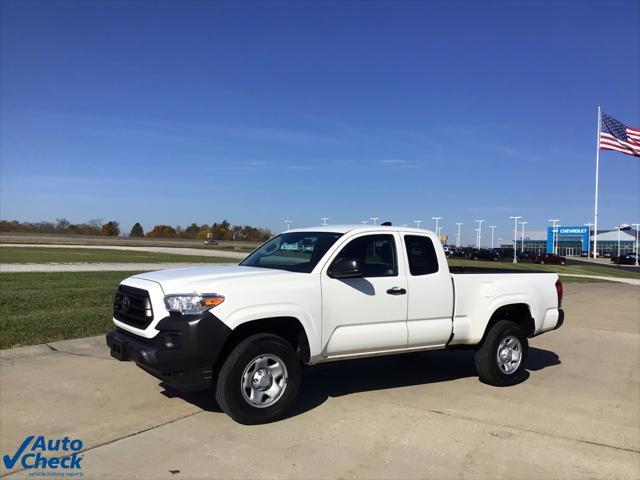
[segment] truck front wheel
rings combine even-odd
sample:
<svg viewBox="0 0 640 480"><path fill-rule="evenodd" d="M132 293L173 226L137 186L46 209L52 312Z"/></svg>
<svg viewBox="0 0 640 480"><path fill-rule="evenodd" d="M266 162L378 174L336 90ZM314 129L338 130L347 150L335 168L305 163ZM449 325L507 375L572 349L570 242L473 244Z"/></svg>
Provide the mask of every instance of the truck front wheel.
<svg viewBox="0 0 640 480"><path fill-rule="evenodd" d="M216 389L216 399L221 409L239 423L246 424L258 424L267 423L281 418L292 405L299 391L301 380L301 366L295 351L289 343L280 337L272 334L255 334L241 341L230 353L219 372Z"/></svg>
<svg viewBox="0 0 640 480"><path fill-rule="evenodd" d="M496 386L508 386L518 384L527 378L526 365L528 354L528 342L526 334L517 323L505 320L500 320L492 326L482 344L475 354L475 363L480 379L484 382Z"/></svg>

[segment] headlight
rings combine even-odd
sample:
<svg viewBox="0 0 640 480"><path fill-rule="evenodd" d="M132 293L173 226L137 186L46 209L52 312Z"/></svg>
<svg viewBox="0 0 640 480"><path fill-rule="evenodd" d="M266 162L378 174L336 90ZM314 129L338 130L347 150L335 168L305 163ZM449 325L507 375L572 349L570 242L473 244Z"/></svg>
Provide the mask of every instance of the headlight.
<svg viewBox="0 0 640 480"><path fill-rule="evenodd" d="M177 312L188 315L200 314L224 302L225 298L224 296L216 294L182 294L178 295L169 295L165 296L165 304L168 311Z"/></svg>

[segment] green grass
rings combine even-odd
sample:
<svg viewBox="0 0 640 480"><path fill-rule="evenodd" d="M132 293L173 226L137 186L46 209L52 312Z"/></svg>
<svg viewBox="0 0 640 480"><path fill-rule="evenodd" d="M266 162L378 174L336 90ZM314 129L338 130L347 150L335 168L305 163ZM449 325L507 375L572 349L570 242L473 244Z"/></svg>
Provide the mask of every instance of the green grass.
<svg viewBox="0 0 640 480"><path fill-rule="evenodd" d="M595 264L573 265L541 265L530 263L521 263L515 264L508 262L502 262L480 261L457 259L449 259L449 265L454 266L463 266L505 269L510 269L554 272L560 274L577 274L605 276L623 278L640 278L640 273L627 270L609 268ZM576 277L563 277L563 281L570 281L569 279Z"/></svg>
<svg viewBox="0 0 640 480"><path fill-rule="evenodd" d="M185 255L125 250L99 249L69 248L9 247L0 247L0 263L10 263L14 264L23 263L166 263L170 262L181 263L238 263L235 259L229 258L193 255Z"/></svg>
<svg viewBox="0 0 640 480"><path fill-rule="evenodd" d="M605 280L588 278L576 277L567 276L560 274L560 280L564 283L612 283L611 281Z"/></svg>
<svg viewBox="0 0 640 480"><path fill-rule="evenodd" d="M105 333L113 326L111 317L113 297L119 281L137 272L76 272L72 273L0 273L0 349L43 343L58 340L91 336Z"/></svg>

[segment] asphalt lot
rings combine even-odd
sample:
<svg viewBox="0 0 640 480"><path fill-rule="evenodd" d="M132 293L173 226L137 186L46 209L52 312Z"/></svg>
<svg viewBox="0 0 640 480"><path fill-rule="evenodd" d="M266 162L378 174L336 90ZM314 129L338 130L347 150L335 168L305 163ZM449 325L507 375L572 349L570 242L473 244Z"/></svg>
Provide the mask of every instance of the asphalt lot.
<svg viewBox="0 0 640 480"><path fill-rule="evenodd" d="M569 284L565 286L566 323L561 329L533 339L529 362L530 378L522 385L506 388L487 387L476 379L471 352L433 352L330 364L306 369L298 410L290 418L270 425L250 427L238 425L220 412L208 392L181 396L164 390L157 381L130 363L121 363L110 358L101 336L0 352L0 453L13 454L27 434L67 435L84 440L83 470L86 478L501 478L638 478L640 474L640 288L617 284ZM2 464L2 474L16 479L27 476L27 471L9 473Z"/></svg>
<svg viewBox="0 0 640 480"><path fill-rule="evenodd" d="M610 269L623 271L636 272L640 272L640 267L633 265L621 265L611 262L610 258L601 258L595 259L580 257L571 257L567 259L567 265L580 265L589 264L602 266Z"/></svg>

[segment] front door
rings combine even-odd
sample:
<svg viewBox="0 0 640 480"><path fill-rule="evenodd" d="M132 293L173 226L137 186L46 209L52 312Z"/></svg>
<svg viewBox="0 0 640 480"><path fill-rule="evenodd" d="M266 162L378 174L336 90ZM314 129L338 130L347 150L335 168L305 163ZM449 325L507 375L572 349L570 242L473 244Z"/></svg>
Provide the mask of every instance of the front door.
<svg viewBox="0 0 640 480"><path fill-rule="evenodd" d="M353 238L340 248L322 272L322 300L323 316L322 327L323 355L330 357L379 352L405 348L407 344L407 283L403 251L399 249L399 237L396 233L372 234L368 233ZM344 258L358 259L363 267L364 274L361 278L339 279L332 278L327 274L332 264Z"/></svg>

